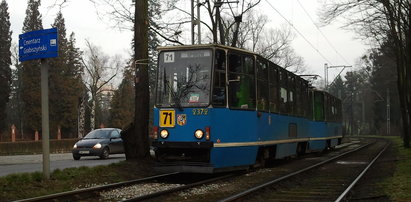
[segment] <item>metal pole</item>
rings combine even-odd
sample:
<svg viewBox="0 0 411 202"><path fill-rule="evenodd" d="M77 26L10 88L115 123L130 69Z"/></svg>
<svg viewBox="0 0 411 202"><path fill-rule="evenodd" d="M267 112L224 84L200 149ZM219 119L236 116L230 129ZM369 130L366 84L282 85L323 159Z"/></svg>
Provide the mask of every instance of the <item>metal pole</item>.
<svg viewBox="0 0 411 202"><path fill-rule="evenodd" d="M327 90L327 74L328 76L327 67L328 69L327 65L328 67L327 63L324 63L324 90Z"/></svg>
<svg viewBox="0 0 411 202"><path fill-rule="evenodd" d="M388 87L387 90L387 135L390 135L390 91Z"/></svg>
<svg viewBox="0 0 411 202"><path fill-rule="evenodd" d="M50 178L50 161L49 140L49 112L48 97L49 99L48 92L48 65L46 60L45 59L41 59L41 98L42 120L42 138L43 160L43 176L46 180Z"/></svg>
<svg viewBox="0 0 411 202"><path fill-rule="evenodd" d="M193 46L195 42L194 35L195 35L194 32L194 0L191 0L191 29L192 33L191 36L192 40L192 44Z"/></svg>
<svg viewBox="0 0 411 202"><path fill-rule="evenodd" d="M197 0L197 20L198 36L198 44L201 44L201 28L200 24L201 26L200 15L200 9L201 3L200 5L199 0Z"/></svg>

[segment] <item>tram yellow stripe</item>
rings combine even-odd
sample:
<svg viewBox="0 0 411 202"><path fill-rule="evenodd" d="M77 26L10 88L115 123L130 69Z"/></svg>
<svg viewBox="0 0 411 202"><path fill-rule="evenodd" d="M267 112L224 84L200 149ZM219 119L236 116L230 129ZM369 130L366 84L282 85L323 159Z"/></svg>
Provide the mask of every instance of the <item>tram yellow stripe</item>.
<svg viewBox="0 0 411 202"><path fill-rule="evenodd" d="M231 147L250 146L254 146L269 145L278 144L291 143L304 142L311 141L324 140L333 139L342 138L342 136L334 136L330 137L326 137L312 138L313 137L307 138L298 138L294 139L274 140L267 141L249 142L242 142L222 143L214 143L214 147Z"/></svg>

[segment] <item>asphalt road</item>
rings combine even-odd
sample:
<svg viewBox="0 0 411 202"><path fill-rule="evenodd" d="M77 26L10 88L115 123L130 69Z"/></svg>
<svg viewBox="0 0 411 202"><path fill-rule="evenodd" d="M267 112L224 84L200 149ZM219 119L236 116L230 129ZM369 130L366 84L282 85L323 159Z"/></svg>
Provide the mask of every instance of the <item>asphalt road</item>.
<svg viewBox="0 0 411 202"><path fill-rule="evenodd" d="M0 176L5 176L10 174L19 173L35 172L38 171L42 172L43 167L42 160L42 154L38 155L24 155L4 156L0 156ZM65 153L61 154L50 154L50 170L61 169L73 167L79 167L84 166L91 167L101 165L106 165L117 162L125 160L125 155L123 154L110 155L109 159L102 160L98 157L82 157L79 161L73 160L71 153Z"/></svg>

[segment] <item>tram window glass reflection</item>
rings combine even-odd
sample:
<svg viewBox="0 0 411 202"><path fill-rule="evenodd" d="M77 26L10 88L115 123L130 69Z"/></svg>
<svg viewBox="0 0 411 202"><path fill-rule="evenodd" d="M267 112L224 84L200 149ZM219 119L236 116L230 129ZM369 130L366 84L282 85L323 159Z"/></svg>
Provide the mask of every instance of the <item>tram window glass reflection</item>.
<svg viewBox="0 0 411 202"><path fill-rule="evenodd" d="M288 96L288 75L286 70L282 69L281 68L279 72L280 94L280 113L288 114L287 108Z"/></svg>
<svg viewBox="0 0 411 202"><path fill-rule="evenodd" d="M315 122L316 121L323 121L325 120L324 113L324 93L317 91L315 91L314 94L314 111L313 113Z"/></svg>
<svg viewBox="0 0 411 202"><path fill-rule="evenodd" d="M156 102L156 107L204 107L209 105L210 101L211 84L212 54L212 49L200 49L198 50L186 50L164 51L160 52L159 56L157 89Z"/></svg>
<svg viewBox="0 0 411 202"><path fill-rule="evenodd" d="M258 58L256 63L257 65L257 109L263 111L268 111L269 106L268 99L268 65L267 61L261 58Z"/></svg>
<svg viewBox="0 0 411 202"><path fill-rule="evenodd" d="M295 100L296 106L295 104L296 108L296 112L295 112L297 116L301 116L302 114L302 107L303 103L301 101L302 92L301 91L302 87L302 83L301 79L297 77L296 80L296 102Z"/></svg>
<svg viewBox="0 0 411 202"><path fill-rule="evenodd" d="M214 107L221 107L226 106L226 56L225 51L218 49L215 51L214 70L214 77L212 101Z"/></svg>
<svg viewBox="0 0 411 202"><path fill-rule="evenodd" d="M255 91L254 68L254 60L252 56L248 55L244 55L232 52L228 55L228 61L229 77L228 75L229 83L229 104L230 108L245 109L255 109L255 105L256 101L255 96Z"/></svg>
<svg viewBox="0 0 411 202"><path fill-rule="evenodd" d="M286 103L287 109L287 114L295 114L295 96L294 98L295 92L295 76L290 73L287 73L288 77L287 75L288 81L287 79L288 89L288 102Z"/></svg>
<svg viewBox="0 0 411 202"><path fill-rule="evenodd" d="M278 113L279 99L279 93L278 74L278 66L272 63L270 63L269 66L269 88L270 92L269 92L270 112Z"/></svg>

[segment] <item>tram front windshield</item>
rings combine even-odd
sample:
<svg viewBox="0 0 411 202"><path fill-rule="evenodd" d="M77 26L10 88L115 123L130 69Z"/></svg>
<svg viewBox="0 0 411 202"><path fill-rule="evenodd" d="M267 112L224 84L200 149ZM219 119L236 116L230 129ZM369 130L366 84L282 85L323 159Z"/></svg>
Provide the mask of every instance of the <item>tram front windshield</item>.
<svg viewBox="0 0 411 202"><path fill-rule="evenodd" d="M179 108L184 107L206 107L209 103L210 93L212 58L212 49L203 49L201 50L186 50L164 51L160 53L158 64L158 73L157 90L156 103L157 107L175 107Z"/></svg>

